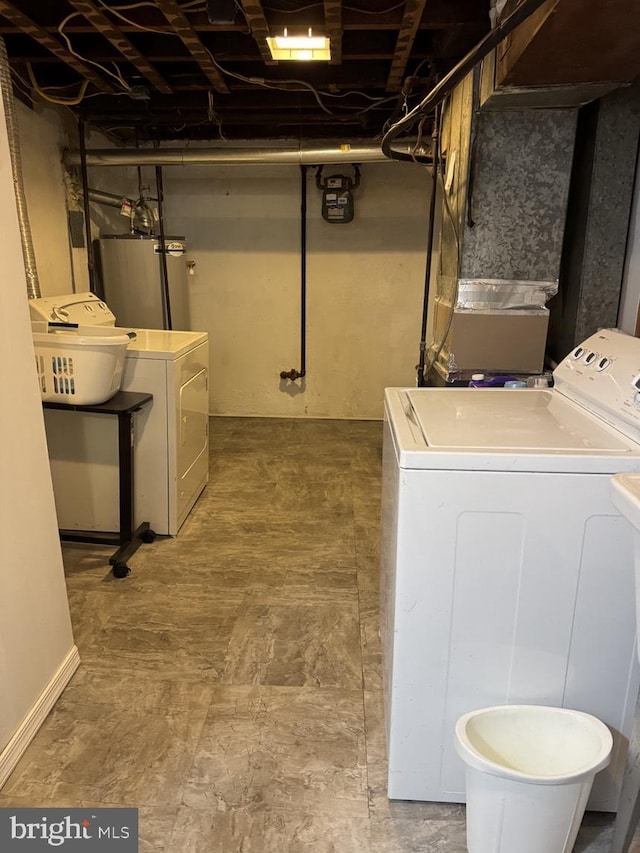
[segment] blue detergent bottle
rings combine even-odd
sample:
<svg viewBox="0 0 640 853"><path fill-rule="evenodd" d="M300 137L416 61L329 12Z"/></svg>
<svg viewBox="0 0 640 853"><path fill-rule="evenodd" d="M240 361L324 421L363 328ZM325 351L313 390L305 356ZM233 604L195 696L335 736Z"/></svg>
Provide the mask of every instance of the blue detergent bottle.
<svg viewBox="0 0 640 853"><path fill-rule="evenodd" d="M468 385L469 388L503 388L507 382L519 382L516 376L508 375L500 375L487 377L482 373L477 373L472 375Z"/></svg>

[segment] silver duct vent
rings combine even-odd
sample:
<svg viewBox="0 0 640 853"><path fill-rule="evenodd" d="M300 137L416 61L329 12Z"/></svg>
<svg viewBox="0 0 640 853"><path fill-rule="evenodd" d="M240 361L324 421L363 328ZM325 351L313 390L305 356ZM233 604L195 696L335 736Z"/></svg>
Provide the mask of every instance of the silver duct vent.
<svg viewBox="0 0 640 853"><path fill-rule="evenodd" d="M27 281L27 293L29 299L39 298L41 295L32 240L24 189L18 127L13 97L9 63L4 40L0 37L0 84L5 114L17 212Z"/></svg>
<svg viewBox="0 0 640 853"><path fill-rule="evenodd" d="M192 148L174 149L170 148L140 149L96 149L87 151L86 166L140 166L144 165L163 166L180 166L216 164L220 165L285 164L312 165L346 164L368 162L388 162L377 143L364 142L345 145L315 145L292 147L272 147L268 148L219 146L214 148ZM64 163L69 166L80 166L80 151L67 151L64 156ZM402 147L405 153L410 154L413 146L412 142L395 144ZM415 156L423 158L430 156L430 152L422 148Z"/></svg>
<svg viewBox="0 0 640 853"><path fill-rule="evenodd" d="M88 188L88 196L90 201L96 203L121 209L125 196L110 193L100 190L92 188ZM84 194L81 188L77 194L82 197ZM132 204L134 203L130 197L126 197L128 201Z"/></svg>

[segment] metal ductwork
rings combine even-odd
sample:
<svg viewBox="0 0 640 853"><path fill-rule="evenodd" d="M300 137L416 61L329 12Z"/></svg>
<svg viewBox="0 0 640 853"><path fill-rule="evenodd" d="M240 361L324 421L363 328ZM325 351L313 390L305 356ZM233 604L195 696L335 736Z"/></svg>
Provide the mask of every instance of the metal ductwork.
<svg viewBox="0 0 640 853"><path fill-rule="evenodd" d="M126 199L132 206L135 202L130 197L114 194L97 189L92 188L88 188L88 196L90 201L96 203L117 208L122 208L123 202ZM84 194L83 190L80 190L78 195L83 196Z"/></svg>
<svg viewBox="0 0 640 853"><path fill-rule="evenodd" d="M220 146L211 148L97 149L86 151L86 164L91 167L108 166L179 166L215 164L220 165L246 165L263 164L284 165L289 164L308 165L373 162L389 162L377 143L365 142L359 143L328 146L315 145L291 147L277 147L263 148L251 146L243 147ZM79 166L81 160L79 151L66 151L64 161L67 166ZM406 140L399 144L403 153L411 154L414 143ZM422 159L430 156L430 152L423 148L415 156Z"/></svg>
<svg viewBox="0 0 640 853"><path fill-rule="evenodd" d="M9 63L4 40L0 37L0 83L6 122L16 204L27 283L27 293L29 299L39 298L41 295L32 240L23 181L18 125L15 110Z"/></svg>

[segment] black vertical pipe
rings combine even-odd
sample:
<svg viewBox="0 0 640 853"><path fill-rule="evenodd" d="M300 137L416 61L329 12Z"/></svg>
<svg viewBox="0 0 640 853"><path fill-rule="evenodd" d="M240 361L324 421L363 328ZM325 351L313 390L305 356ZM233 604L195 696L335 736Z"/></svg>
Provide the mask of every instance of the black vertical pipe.
<svg viewBox="0 0 640 853"><path fill-rule="evenodd" d="M281 371L279 377L283 380L295 381L306 376L306 239L307 217L307 165L300 165L301 180L300 185L300 370L293 368L288 371Z"/></svg>
<svg viewBox="0 0 640 853"><path fill-rule="evenodd" d="M89 288L91 292L96 292L95 281L95 269L90 217L90 208L86 154L85 123L83 119L79 119L78 130L79 135L80 157L83 200L84 220L89 282Z"/></svg>
<svg viewBox="0 0 640 853"><path fill-rule="evenodd" d="M304 377L306 373L306 250L307 242L306 238L307 222L307 165L301 165L301 200L300 204L301 216L300 248L301 264L301 329L300 333L301 357L300 377Z"/></svg>
<svg viewBox="0 0 640 853"><path fill-rule="evenodd" d="M425 273L420 345L419 350L419 362L417 366L417 387L425 387L426 338L430 284L433 253L433 246L435 226L435 214L438 178L439 162L439 109L436 108L433 121L432 144L432 180L431 195L429 207L429 219L427 239Z"/></svg>
<svg viewBox="0 0 640 853"><path fill-rule="evenodd" d="M167 329L172 330L172 322L166 252L164 224L163 199L164 199L162 167L156 165L155 170L158 210L160 253L161 286L164 302Z"/></svg>

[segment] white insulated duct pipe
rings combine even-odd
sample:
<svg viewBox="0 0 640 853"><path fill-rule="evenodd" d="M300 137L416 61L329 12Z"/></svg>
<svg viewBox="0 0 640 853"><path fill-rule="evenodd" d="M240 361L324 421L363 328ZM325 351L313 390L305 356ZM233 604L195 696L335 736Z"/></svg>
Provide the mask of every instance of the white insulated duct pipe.
<svg viewBox="0 0 640 853"><path fill-rule="evenodd" d="M86 151L86 162L89 167L112 166L139 166L143 165L170 166L205 165L210 164L233 165L271 164L324 165L344 163L389 162L377 143L366 143L320 146L271 148L222 146L213 148L95 149ZM80 166L80 152L69 150L64 154L64 163L69 166ZM395 147L402 146L406 153L411 153L413 143L397 143ZM430 156L424 149L418 156L423 157Z"/></svg>

